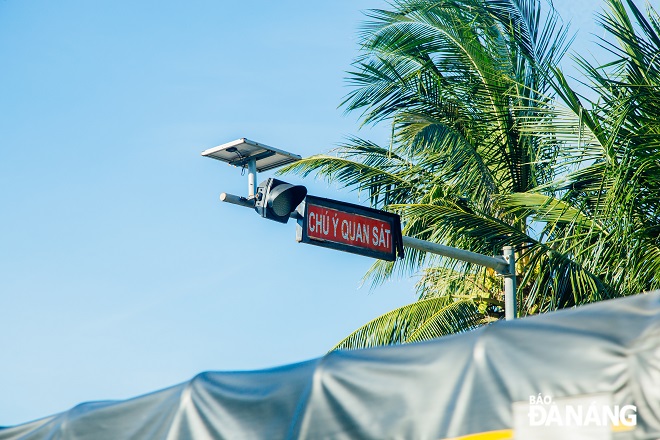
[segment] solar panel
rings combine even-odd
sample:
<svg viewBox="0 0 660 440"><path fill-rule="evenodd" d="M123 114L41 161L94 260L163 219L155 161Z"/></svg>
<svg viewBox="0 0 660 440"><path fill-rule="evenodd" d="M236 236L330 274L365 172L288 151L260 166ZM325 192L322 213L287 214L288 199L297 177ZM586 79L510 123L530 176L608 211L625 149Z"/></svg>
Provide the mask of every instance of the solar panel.
<svg viewBox="0 0 660 440"><path fill-rule="evenodd" d="M273 169L300 160L301 156L281 150L244 138L238 139L204 151L200 153L204 156L219 160L238 167L246 167L249 161L254 159L256 163L256 171L261 172Z"/></svg>

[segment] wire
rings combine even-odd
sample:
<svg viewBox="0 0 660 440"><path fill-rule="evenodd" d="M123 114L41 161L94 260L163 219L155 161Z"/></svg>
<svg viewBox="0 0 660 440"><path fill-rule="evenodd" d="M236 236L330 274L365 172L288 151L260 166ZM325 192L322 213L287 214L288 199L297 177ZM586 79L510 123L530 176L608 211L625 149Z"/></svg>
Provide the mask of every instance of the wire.
<svg viewBox="0 0 660 440"><path fill-rule="evenodd" d="M237 155L239 160L242 160L248 157L249 156L244 156L237 148L235 152ZM245 163L243 163L241 171L241 176L244 176L247 164Z"/></svg>

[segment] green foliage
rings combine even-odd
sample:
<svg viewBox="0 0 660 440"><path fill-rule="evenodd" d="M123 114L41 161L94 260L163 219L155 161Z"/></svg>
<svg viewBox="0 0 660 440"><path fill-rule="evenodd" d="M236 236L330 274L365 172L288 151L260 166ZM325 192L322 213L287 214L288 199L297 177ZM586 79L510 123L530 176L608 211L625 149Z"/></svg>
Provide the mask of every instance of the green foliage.
<svg viewBox="0 0 660 440"><path fill-rule="evenodd" d="M488 322L486 316L480 312L475 302L470 299L454 300L447 297L440 297L420 300L412 304L391 311L371 321L351 334L332 349L347 349L413 342L431 339L440 336L466 331Z"/></svg>
<svg viewBox="0 0 660 440"><path fill-rule="evenodd" d="M589 102L572 90L557 64L567 48L566 32L552 7L544 16L539 0L401 0L393 2L391 11L372 10L362 32L362 53L349 76L353 89L344 102L347 111L362 111L363 123L392 123L393 141L388 149L355 137L330 155L313 156L289 166L286 171L317 175L367 194L372 206L400 213L406 235L485 254L498 254L506 244L516 245L520 315L529 315L660 287L660 52L660 18L650 6L644 15L631 0L608 0L609 11L599 16L600 24L615 41L601 41L616 60L603 66L593 66L580 57L577 62L587 77L595 99ZM405 275L422 274L419 283L420 301L374 319L339 344L337 349L407 342L474 328L502 311L502 281L487 269L410 250L402 262L376 262L366 276L379 284L398 270Z"/></svg>
<svg viewBox="0 0 660 440"><path fill-rule="evenodd" d="M646 18L632 1L609 0L609 12L600 15L600 24L616 41L602 42L616 60L604 66L591 66L583 59L577 60L591 82L591 87L597 99L584 104L570 88L560 71L555 70L555 86L567 109L561 118L546 118L540 131L538 123L528 125L527 130L538 137L560 134L566 140L563 147L572 154L555 165L568 171L547 185L524 194L512 194L503 199L503 206L520 216L532 216L545 225L540 235L547 245L571 258L573 262L596 276L602 284L602 294L587 299L634 294L660 287L660 256L658 199L660 195L660 120L660 27L657 13L649 7Z"/></svg>

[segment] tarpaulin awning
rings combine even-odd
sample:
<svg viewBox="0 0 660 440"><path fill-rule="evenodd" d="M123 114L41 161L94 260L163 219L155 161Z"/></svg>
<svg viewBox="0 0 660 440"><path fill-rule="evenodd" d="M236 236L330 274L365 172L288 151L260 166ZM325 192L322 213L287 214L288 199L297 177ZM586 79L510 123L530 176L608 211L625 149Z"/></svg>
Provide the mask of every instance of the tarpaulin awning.
<svg viewBox="0 0 660 440"><path fill-rule="evenodd" d="M547 438L660 438L660 293L650 293L512 321L501 321L470 332L415 344L337 352L310 361L261 371L203 373L184 383L130 400L83 403L70 410L26 424L0 430L0 439L238 439L464 439Z"/></svg>

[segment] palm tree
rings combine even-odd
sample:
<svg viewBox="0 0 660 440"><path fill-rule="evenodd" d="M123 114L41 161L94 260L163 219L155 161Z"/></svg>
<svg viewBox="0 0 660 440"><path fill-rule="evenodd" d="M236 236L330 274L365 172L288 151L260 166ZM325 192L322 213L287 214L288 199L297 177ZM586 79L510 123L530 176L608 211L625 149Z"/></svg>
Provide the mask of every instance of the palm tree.
<svg viewBox="0 0 660 440"><path fill-rule="evenodd" d="M363 123L392 123L392 144L385 148L355 137L333 155L313 156L288 168L307 176L311 172L367 193L372 206L401 213L405 234L485 254L497 253L505 244L517 245L520 277L520 313L526 315L639 291L640 286L654 286L657 267L645 264L653 254L657 263L657 232L652 246L643 236L626 246L615 246L618 240L658 228L653 199L635 204L630 199L641 186L658 196L652 157L658 145L644 148L644 177L634 189L626 187L639 157L616 150L622 142L631 145L631 133L641 134L640 143L652 135L639 129L640 118L633 114L625 132L617 124L628 114L621 105L634 97L612 91L622 78L624 62L610 66L611 76L582 62L604 96L592 110L584 107L556 66L567 47L566 33L553 9L543 18L538 0L459 0L437 1L403 0L394 4L394 11L373 10L362 34L363 53L350 77L354 87L344 104L348 111L362 110ZM412 251L399 263L376 262L368 274L378 284L397 268L407 275L421 270L419 301L374 319L338 344L338 349L407 342L467 330L499 317L502 307L501 281L489 270ZM657 33L657 14L643 29L648 41L634 37L635 27L626 21L625 9L613 7L613 14L602 17L606 29L617 29L622 40L645 49L636 52L644 66L659 62L650 58ZM643 118L653 118L654 112L652 86L644 95L647 105ZM638 87L640 78L630 78L630 95ZM595 262L593 256L606 259L608 266ZM615 174L610 154L620 166ZM555 92L567 106L559 107ZM637 22L644 17L632 10ZM619 204L620 199L631 201L627 206ZM637 277L625 271L633 267ZM628 208L638 208L633 216Z"/></svg>
<svg viewBox="0 0 660 440"><path fill-rule="evenodd" d="M549 137L553 143L558 136L568 139L564 148L574 153L573 160L557 165L572 168L550 184L525 193L509 195L502 205L524 217L532 216L546 225L540 234L545 243L560 253L571 256L572 261L595 275L605 289L603 295L630 295L660 287L660 218L658 208L660 193L660 21L656 11L649 6L646 18L632 0L608 0L609 11L599 16L600 25L616 40L602 43L614 57L613 62L595 68L582 58L577 59L589 80L596 99L586 101L571 90L560 71L555 71L555 87L567 107L546 120L551 122L540 129L536 121L526 131L534 131L540 142ZM592 300L600 299L600 290L591 286ZM536 299L530 294L525 300L532 302ZM580 304L580 298L576 294L573 303ZM580 288L573 286L572 291L577 292Z"/></svg>

